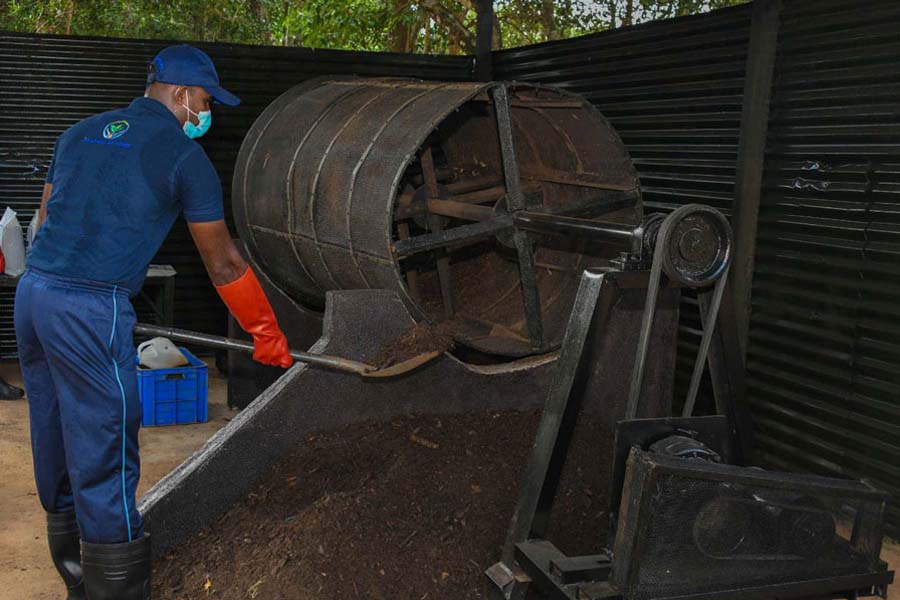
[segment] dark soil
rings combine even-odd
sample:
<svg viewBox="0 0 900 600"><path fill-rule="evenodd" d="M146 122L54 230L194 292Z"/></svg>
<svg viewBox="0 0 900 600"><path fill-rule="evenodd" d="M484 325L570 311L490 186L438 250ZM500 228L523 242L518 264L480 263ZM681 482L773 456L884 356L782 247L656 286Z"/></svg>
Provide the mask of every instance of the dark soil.
<svg viewBox="0 0 900 600"><path fill-rule="evenodd" d="M534 413L483 414L446 417L409 417L389 423L359 425L309 438L280 462L248 495L213 526L155 563L154 598L165 600L194 598L324 600L328 599L453 600L485 597L483 570L498 559L540 414ZM551 539L562 537L567 542L558 546L569 551L599 550L605 523L603 494L589 488L584 468L597 464L598 445L582 435L571 454L551 523Z"/></svg>
<svg viewBox="0 0 900 600"><path fill-rule="evenodd" d="M380 369L394 365L419 355L435 351L443 353L453 348L457 325L454 321L446 321L434 324L424 322L414 325L384 347L379 354L367 362Z"/></svg>

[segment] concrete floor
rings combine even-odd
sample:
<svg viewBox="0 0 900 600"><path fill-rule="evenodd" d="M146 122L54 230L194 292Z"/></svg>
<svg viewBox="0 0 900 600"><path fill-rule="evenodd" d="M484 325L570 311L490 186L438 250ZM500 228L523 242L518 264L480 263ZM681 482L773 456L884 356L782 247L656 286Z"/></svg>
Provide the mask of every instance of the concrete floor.
<svg viewBox="0 0 900 600"><path fill-rule="evenodd" d="M29 438L27 401L0 401L0 597L21 600L58 600L64 598L61 584L49 558L46 546L44 514L37 499L34 485ZM212 366L210 367L209 422L201 424L141 429L140 437L142 462L142 476L138 491L140 495L195 451L234 415L226 406L226 382ZM900 545L887 541L882 557L894 568L900 567ZM9 382L21 386L21 377L15 365L0 364L0 375ZM891 588L889 600L900 600L900 584Z"/></svg>
<svg viewBox="0 0 900 600"><path fill-rule="evenodd" d="M58 600L66 597L48 554L45 535L45 517L36 495L33 476L28 424L28 409L26 400L0 402L0 598L22 600ZM214 367L209 368L209 419L208 423L142 429L140 435L142 475L138 491L139 496L196 450L234 415L226 406L226 382ZM21 386L21 378L16 365L1 364L0 375L10 383Z"/></svg>

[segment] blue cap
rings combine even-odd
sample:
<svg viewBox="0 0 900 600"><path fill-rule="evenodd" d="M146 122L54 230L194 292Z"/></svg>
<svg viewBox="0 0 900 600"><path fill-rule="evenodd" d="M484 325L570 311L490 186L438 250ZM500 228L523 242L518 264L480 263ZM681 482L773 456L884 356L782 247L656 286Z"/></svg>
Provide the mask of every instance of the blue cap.
<svg viewBox="0 0 900 600"><path fill-rule="evenodd" d="M186 44L167 47L159 52L151 63L147 83L161 82L170 84L203 87L216 101L229 106L236 106L241 103L238 97L221 87L218 76L212 61L208 55L201 50Z"/></svg>

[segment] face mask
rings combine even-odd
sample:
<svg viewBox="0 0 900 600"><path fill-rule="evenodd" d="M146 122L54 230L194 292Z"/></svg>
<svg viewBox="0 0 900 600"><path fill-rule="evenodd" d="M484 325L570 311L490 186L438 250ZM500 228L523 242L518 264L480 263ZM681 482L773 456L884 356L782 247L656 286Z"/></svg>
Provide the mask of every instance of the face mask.
<svg viewBox="0 0 900 600"><path fill-rule="evenodd" d="M194 139L201 137L208 131L211 125L211 111L208 110L199 112L199 113L192 111L188 105L183 103L182 106L188 111L188 117L192 114L197 116L199 123L196 125L188 118L183 126L183 130L189 138Z"/></svg>

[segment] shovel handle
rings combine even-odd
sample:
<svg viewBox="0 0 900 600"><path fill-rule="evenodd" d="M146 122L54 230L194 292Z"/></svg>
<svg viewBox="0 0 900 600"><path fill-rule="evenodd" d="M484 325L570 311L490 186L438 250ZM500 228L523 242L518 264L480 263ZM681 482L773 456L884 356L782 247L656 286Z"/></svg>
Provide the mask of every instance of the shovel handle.
<svg viewBox="0 0 900 600"><path fill-rule="evenodd" d="M255 349L252 343L225 337L174 328L138 323L134 329L134 333L140 335L165 337L174 341L212 348L252 353ZM365 375L375 370L374 366L343 358L292 350L289 355L297 361L313 365L321 366L360 375Z"/></svg>

